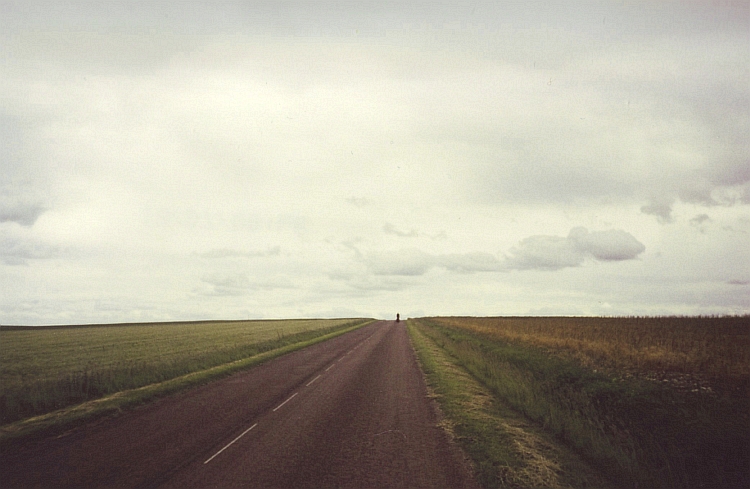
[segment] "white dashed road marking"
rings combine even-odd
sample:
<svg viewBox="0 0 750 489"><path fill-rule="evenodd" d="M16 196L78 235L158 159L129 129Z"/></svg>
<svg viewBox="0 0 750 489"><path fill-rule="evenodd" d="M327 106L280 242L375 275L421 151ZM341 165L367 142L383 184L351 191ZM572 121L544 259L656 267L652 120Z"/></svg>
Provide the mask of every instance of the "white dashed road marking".
<svg viewBox="0 0 750 489"><path fill-rule="evenodd" d="M221 453L251 430L257 426L257 422L241 434L208 459L204 462L204 465L208 463Z"/></svg>
<svg viewBox="0 0 750 489"><path fill-rule="evenodd" d="M299 393L295 393L277 407L273 409L273 412L275 412L283 406L298 394Z"/></svg>
<svg viewBox="0 0 750 489"><path fill-rule="evenodd" d="M313 380L306 384L307 388L308 387L322 376L320 375L319 375L313 379Z"/></svg>

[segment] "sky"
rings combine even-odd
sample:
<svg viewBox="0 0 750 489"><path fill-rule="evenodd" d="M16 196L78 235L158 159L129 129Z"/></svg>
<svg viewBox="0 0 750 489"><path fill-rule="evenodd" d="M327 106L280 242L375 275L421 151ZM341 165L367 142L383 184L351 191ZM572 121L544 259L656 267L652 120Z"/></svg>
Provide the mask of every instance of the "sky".
<svg viewBox="0 0 750 489"><path fill-rule="evenodd" d="M750 4L745 1L527 1L87 2L0 1L0 324L29 325L220 319L323 317L409 317L443 315L717 315L750 313Z"/></svg>

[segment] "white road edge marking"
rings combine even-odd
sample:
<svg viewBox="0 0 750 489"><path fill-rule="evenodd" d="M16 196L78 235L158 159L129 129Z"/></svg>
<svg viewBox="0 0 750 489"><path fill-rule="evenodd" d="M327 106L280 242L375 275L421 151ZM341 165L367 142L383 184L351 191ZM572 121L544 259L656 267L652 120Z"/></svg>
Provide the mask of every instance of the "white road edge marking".
<svg viewBox="0 0 750 489"><path fill-rule="evenodd" d="M299 393L295 393L277 407L273 409L273 412L275 412L288 402L298 394Z"/></svg>
<svg viewBox="0 0 750 489"><path fill-rule="evenodd" d="M251 430L257 426L257 422L225 446L204 462L204 465L208 463L221 453Z"/></svg>
<svg viewBox="0 0 750 489"><path fill-rule="evenodd" d="M322 376L320 375L319 375L313 379L313 380L306 384L307 388L308 387Z"/></svg>

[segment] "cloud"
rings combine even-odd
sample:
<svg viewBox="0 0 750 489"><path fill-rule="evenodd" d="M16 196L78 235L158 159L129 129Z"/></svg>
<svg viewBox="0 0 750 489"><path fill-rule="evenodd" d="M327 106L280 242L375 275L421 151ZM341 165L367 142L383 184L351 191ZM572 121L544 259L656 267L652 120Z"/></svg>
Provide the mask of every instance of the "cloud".
<svg viewBox="0 0 750 489"><path fill-rule="evenodd" d="M589 254L595 259L601 261L621 261L634 259L640 254L645 251L645 246L629 233L622 230L612 230L593 232L588 232L588 230L582 227L573 228L568 237L575 245L575 249L585 254Z"/></svg>
<svg viewBox="0 0 750 489"><path fill-rule="evenodd" d="M435 255L426 253L416 249L401 249L403 250L369 254L365 261L370 271L376 275L422 276L434 267L441 267L453 272L464 273L489 272L502 270L502 264L494 254L478 252L462 254L443 254Z"/></svg>
<svg viewBox="0 0 750 489"><path fill-rule="evenodd" d="M249 276L245 273L235 273L231 274L221 273L212 273L201 278L201 281L213 287L210 292L211 295L242 295L246 294L250 287L250 283Z"/></svg>
<svg viewBox="0 0 750 489"><path fill-rule="evenodd" d="M672 206L675 200L671 198L663 199L653 199L647 204L642 206L640 210L645 214L655 216L661 224L665 224L673 222L672 211Z"/></svg>
<svg viewBox="0 0 750 489"><path fill-rule="evenodd" d="M10 203L0 201L0 222L15 222L24 226L32 226L43 212L47 211L45 207L38 203L32 202L16 202Z"/></svg>
<svg viewBox="0 0 750 489"><path fill-rule="evenodd" d="M515 247L511 249L504 263L505 270L525 270L529 269L544 270L557 270L568 267L576 267L581 265L585 258L585 254L576 249L574 242L568 238L542 235L538 236L532 236L524 239Z"/></svg>
<svg viewBox="0 0 750 489"><path fill-rule="evenodd" d="M258 280L251 278L249 274L245 272L214 272L203 276L200 280L210 288L199 288L194 291L201 295L220 296L240 296L245 295L252 291L259 290L285 289L294 288L294 284L290 280L285 277L269 278Z"/></svg>
<svg viewBox="0 0 750 489"><path fill-rule="evenodd" d="M488 253L474 252L476 253L458 254L449 254L436 257L436 264L452 271L464 273L485 272L497 271L502 270L502 264L495 255Z"/></svg>
<svg viewBox="0 0 750 489"><path fill-rule="evenodd" d="M367 198L361 197L357 197L353 196L345 199L347 203L352 205L356 207L362 208L367 206L371 203L370 202Z"/></svg>
<svg viewBox="0 0 750 489"><path fill-rule="evenodd" d="M374 275L390 275L417 276L425 274L427 271L436 265L436 257L416 249L404 249L398 251L378 252L370 254L365 260L368 267Z"/></svg>
<svg viewBox="0 0 750 489"><path fill-rule="evenodd" d="M400 237L405 237L410 238L419 236L418 232L414 228L409 231L404 231L397 229L394 225L390 223L386 223L383 227L383 231L387 234L394 235Z"/></svg>
<svg viewBox="0 0 750 489"><path fill-rule="evenodd" d="M0 258L6 265L26 265L29 260L33 260L48 259L58 257L60 252L58 247L45 244L32 239L24 239L12 236L0 236Z"/></svg>
<svg viewBox="0 0 750 489"><path fill-rule="evenodd" d="M38 183L32 182L30 176L23 173L33 174L38 171L34 168L25 168L11 157L9 162L0 151L0 160L2 167L4 181L0 183L0 223L7 222L13 222L28 227L32 226L37 220L49 208L45 203L45 192ZM5 143L0 127L0 146ZM2 124L2 116L0 116L0 124Z"/></svg>
<svg viewBox="0 0 750 489"><path fill-rule="evenodd" d="M244 251L226 248L213 249L198 255L202 258L211 259L236 258L252 258L261 257L278 256L281 252L280 246L274 246L265 250L255 251Z"/></svg>
<svg viewBox="0 0 750 489"><path fill-rule="evenodd" d="M493 272L516 270L555 270L582 265L586 259L609 262L633 260L645 250L645 246L629 233L621 230L611 230L590 232L581 226L572 229L567 237L539 235L526 238L513 247L502 260L490 253L477 252L458 254L430 254L414 248L384 252L372 253L363 258L369 270L375 275L418 276L423 275L433 268L440 267L452 272L464 273Z"/></svg>
<svg viewBox="0 0 750 489"><path fill-rule="evenodd" d="M580 266L588 257L600 261L621 261L634 259L645 250L645 246L629 233L621 230L614 230L591 232L581 227L572 229L567 237L548 236L544 235L533 236L523 239L518 245L511 249L503 264L504 270L558 270L563 268Z"/></svg>
<svg viewBox="0 0 750 489"><path fill-rule="evenodd" d="M711 222L711 219L706 213L695 216L694 218L690 219L690 224L695 226L699 226L707 222Z"/></svg>

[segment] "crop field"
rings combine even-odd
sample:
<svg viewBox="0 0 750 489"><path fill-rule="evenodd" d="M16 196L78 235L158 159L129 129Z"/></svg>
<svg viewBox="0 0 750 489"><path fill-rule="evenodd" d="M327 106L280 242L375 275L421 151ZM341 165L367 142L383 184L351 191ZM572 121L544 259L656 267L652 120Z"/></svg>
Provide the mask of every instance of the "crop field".
<svg viewBox="0 0 750 489"><path fill-rule="evenodd" d="M300 320L232 321L49 327L0 327L0 426L117 392L153 384L243 359L274 349L305 341L367 322L363 319L338 319L334 320Z"/></svg>
<svg viewBox="0 0 750 489"><path fill-rule="evenodd" d="M734 488L750 486L750 317L727 317L723 318L424 318L409 321L423 343L426 339L486 388L497 403L529 419L605 475L615 487L683 488L692 487ZM473 453L495 451L489 441L483 450L478 436L467 434ZM495 475L484 473L483 479L488 487L505 487ZM491 459L493 454L479 453L478 459ZM461 427L471 423L459 420ZM489 473L497 469L489 464ZM429 348L423 347L422 357Z"/></svg>

